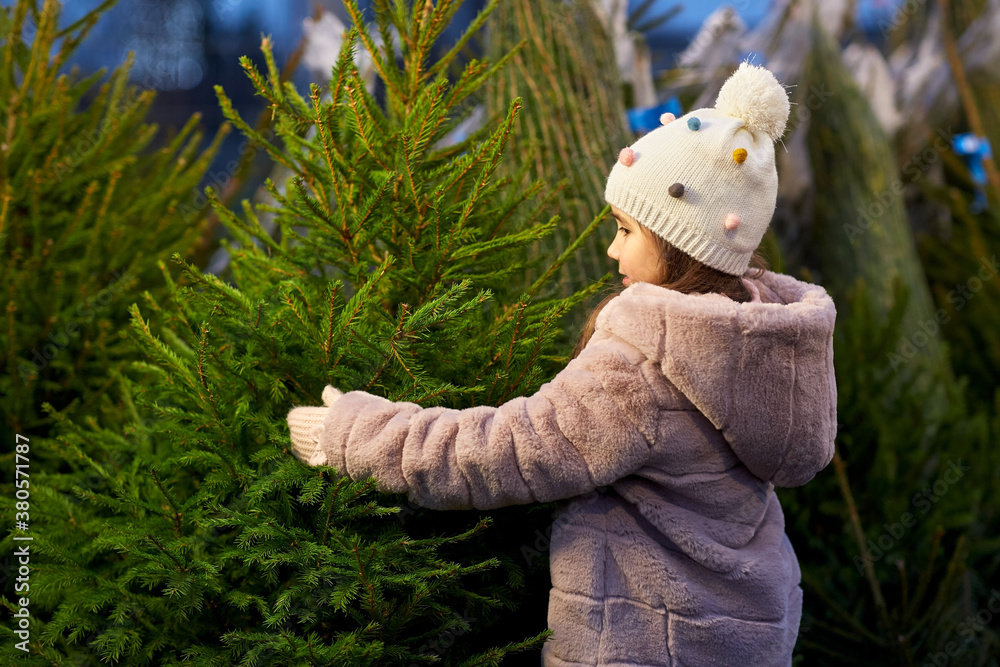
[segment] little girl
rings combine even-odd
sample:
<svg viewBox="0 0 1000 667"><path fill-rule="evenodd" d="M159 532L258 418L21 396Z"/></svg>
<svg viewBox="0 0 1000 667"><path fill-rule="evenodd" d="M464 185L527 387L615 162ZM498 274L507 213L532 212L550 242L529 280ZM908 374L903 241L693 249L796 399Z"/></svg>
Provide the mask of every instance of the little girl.
<svg viewBox="0 0 1000 667"><path fill-rule="evenodd" d="M550 543L551 590L547 622L553 633L542 650L546 667L579 667L584 665L765 667L790 665L801 614L800 573L774 487L803 485L831 461L836 425L836 392L832 347L835 307L824 288L768 271L746 272L774 211L777 189L773 142L783 134L789 111L787 93L768 70L743 63L722 87L714 108L661 117L663 125L622 150L605 187L619 231L607 253L618 262L625 288L597 307L568 366L531 396L515 398L500 406L459 410L390 401L359 390L342 394L329 385L322 395L327 408L294 407L287 416L295 455L310 465L327 464L356 479L374 476L385 492L406 493L416 503L432 509L489 509L508 505L572 499L555 522Z"/></svg>

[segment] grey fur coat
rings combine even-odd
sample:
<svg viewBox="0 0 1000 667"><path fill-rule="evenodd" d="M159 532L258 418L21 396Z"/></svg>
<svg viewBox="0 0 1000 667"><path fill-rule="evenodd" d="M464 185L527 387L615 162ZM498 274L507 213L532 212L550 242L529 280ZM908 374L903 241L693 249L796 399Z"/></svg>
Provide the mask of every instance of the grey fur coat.
<svg viewBox="0 0 1000 667"><path fill-rule="evenodd" d="M595 333L582 353L532 396L514 398L501 406L458 410L391 401L360 391L344 393L326 413L317 451L308 462L329 464L353 478L376 477L383 491L407 494L416 504L435 509L493 508L509 505L570 498L553 525L550 548L552 581L547 621L553 633L542 651L546 667L612 666L789 666L801 615L800 572L773 487L804 485L832 459L836 424L836 396L832 340L836 308L824 288L768 271L760 280L748 280L756 299L742 304L718 294L686 295L646 283L633 284L606 306L597 319Z"/></svg>

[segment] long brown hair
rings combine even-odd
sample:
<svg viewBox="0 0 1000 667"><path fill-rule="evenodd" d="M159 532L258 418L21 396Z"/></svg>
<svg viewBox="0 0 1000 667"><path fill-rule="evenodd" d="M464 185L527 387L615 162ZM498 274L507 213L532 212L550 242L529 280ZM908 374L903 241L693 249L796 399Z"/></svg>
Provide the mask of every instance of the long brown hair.
<svg viewBox="0 0 1000 667"><path fill-rule="evenodd" d="M659 273L659 286L686 294L721 293L738 302L752 301L752 295L743 283L740 277L725 273L700 262L691 257L651 231L643 225L636 223L635 225L645 237L657 247L657 269ZM571 357L576 358L586 346L594 332L597 317L606 305L624 291L624 286L619 283L595 308L588 317L583 327L580 338ZM755 250L749 263L754 271L744 275L758 279L769 267L767 260Z"/></svg>

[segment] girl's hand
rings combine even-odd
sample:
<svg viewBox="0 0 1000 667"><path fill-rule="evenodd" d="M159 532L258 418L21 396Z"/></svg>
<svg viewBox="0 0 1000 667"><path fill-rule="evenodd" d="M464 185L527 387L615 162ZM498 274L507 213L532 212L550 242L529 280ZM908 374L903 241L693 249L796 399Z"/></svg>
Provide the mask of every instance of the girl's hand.
<svg viewBox="0 0 1000 667"><path fill-rule="evenodd" d="M320 437L323 431L323 423L329 408L344 393L328 384L322 393L322 399L325 407L295 407L289 413L287 418L292 444L292 454L309 465L324 465L327 459L326 455L320 448Z"/></svg>

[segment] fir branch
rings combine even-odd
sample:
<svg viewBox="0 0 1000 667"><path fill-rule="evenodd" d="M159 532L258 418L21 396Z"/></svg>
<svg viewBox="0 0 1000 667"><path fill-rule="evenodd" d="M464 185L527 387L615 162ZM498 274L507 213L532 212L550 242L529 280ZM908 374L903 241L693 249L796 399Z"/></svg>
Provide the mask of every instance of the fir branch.
<svg viewBox="0 0 1000 667"><path fill-rule="evenodd" d="M327 133L322 111L318 87L313 87L311 93L314 111L314 120L323 150L329 172L330 181L333 187L338 210L342 212L346 210L347 202L341 189L339 180L340 174L345 172L343 157L338 148ZM346 216L341 215L341 220L344 232L346 230ZM335 167L335 158L337 163Z"/></svg>
<svg viewBox="0 0 1000 667"><path fill-rule="evenodd" d="M346 81L354 67L354 44L359 35L358 27L352 25L344 37L338 57L333 68L333 77L330 87L331 102L334 107L340 104Z"/></svg>
<svg viewBox="0 0 1000 667"><path fill-rule="evenodd" d="M905 612L904 615L907 623L917 618L919 608L927 591L933 575L933 565L936 559L940 545L941 539L944 535L944 529L938 528L934 533L927 564L923 569L919 578L916 591L910 606L904 605Z"/></svg>
<svg viewBox="0 0 1000 667"><path fill-rule="evenodd" d="M407 56L407 70L410 75L411 98L416 96L419 86L423 84L427 76L424 70L424 63L427 59L432 45L450 22L462 3L451 0L439 0L435 5L426 0L422 12L421 20L414 22L415 48Z"/></svg>
<svg viewBox="0 0 1000 667"><path fill-rule="evenodd" d="M480 10L476 17L470 22L463 33L448 52L441 56L433 66L428 69L427 77L432 78L438 74L445 72L473 36L480 31L490 16L499 4L499 0L489 0L488 4Z"/></svg>
<svg viewBox="0 0 1000 667"><path fill-rule="evenodd" d="M309 306L305 296L303 294L303 302L306 306L307 314L303 315L292 298L291 294L287 293L282 295L283 301L303 326L303 329L309 332L312 338L317 342L321 344L321 340L315 333L315 328L311 320L311 314ZM301 288L293 284L293 289L298 289L301 293Z"/></svg>
<svg viewBox="0 0 1000 667"><path fill-rule="evenodd" d="M451 171L456 159L468 155L469 151L488 139L496 126L506 117L505 114L492 114L485 119L481 126L474 129L461 141L445 146L434 144L425 157L425 167L428 171L425 180L429 182L436 182ZM445 119L440 129L441 134L451 133L470 117L477 107L472 105L466 105L463 109Z"/></svg>
<svg viewBox="0 0 1000 667"><path fill-rule="evenodd" d="M352 227L356 235L355 244L359 246L366 244L370 238L377 237L389 221L385 218L376 222L371 222L372 216L379 204L384 201L385 197L389 191L391 184L395 182L396 172L388 172L382 181L377 186L374 192L370 194L361 202L360 211L355 214ZM342 217L346 226L347 215Z"/></svg>
<svg viewBox="0 0 1000 667"><path fill-rule="evenodd" d="M402 173L405 177L405 181L409 188L412 195L414 204L418 211L422 213L421 199L416 189L415 179L413 173L413 169L411 165L411 159L410 155L413 151L412 140L410 136L405 133L401 135L401 145L403 162L404 168Z"/></svg>
<svg viewBox="0 0 1000 667"><path fill-rule="evenodd" d="M554 217L547 222L532 227L522 231L496 238L491 238L485 241L467 244L450 253L453 260L468 258L475 258L479 255L503 249L511 249L526 245L549 234L555 229L558 218Z"/></svg>
<svg viewBox="0 0 1000 667"><path fill-rule="evenodd" d="M258 249L253 239L260 240L266 248L269 256L285 254L280 246L262 226L252 207L251 203L247 200L242 203L244 217L252 224L247 224L230 209L223 204L214 190L206 191L210 203L219 219L231 232L236 242L240 243L242 247L234 247L226 240L222 241L231 254L246 257L247 252L254 252Z"/></svg>
<svg viewBox="0 0 1000 667"><path fill-rule="evenodd" d="M605 221L610 210L610 206L606 206L592 220L588 227L573 241L532 285L526 292L530 296L535 296L540 288L548 283L551 277L578 252L586 240L598 229L599 225ZM555 216L549 221L553 224L558 220ZM602 281L607 279L606 275Z"/></svg>
<svg viewBox="0 0 1000 667"><path fill-rule="evenodd" d="M515 345L518 340L518 336L524 317L526 302L522 301L516 311L516 318L513 324L513 328L509 345L507 349L506 356L504 363L504 374L509 373L511 363L513 359Z"/></svg>
<svg viewBox="0 0 1000 667"><path fill-rule="evenodd" d="M221 86L215 86L215 92L224 116L245 135L256 144L264 148L268 154L275 162L284 166L291 171L296 171L295 166L289 161L284 153L266 139L257 131L249 126L238 114ZM252 63L247 59L248 65L244 67L252 68Z"/></svg>
<svg viewBox="0 0 1000 667"><path fill-rule="evenodd" d="M553 630L547 629L540 632L535 636L519 642L511 642L505 646L492 648L471 658L461 663L461 667L477 667L481 665L488 665L492 667L496 667L508 653L519 653L533 648L542 643L553 634Z"/></svg>
<svg viewBox="0 0 1000 667"><path fill-rule="evenodd" d="M327 542L327 537L331 522L331 517L334 505L337 500L340 493L344 486L350 483L347 477L341 477L334 482L329 491L329 501L327 505L327 510L325 520L323 523L323 531L321 536L320 543L325 546Z"/></svg>
<svg viewBox="0 0 1000 667"><path fill-rule="evenodd" d="M374 162L387 172L392 169L382 160L376 147L376 136L386 136L385 133L377 133L372 115L365 99L368 95L362 83L355 72L345 87L350 111L349 118L352 128L360 140L363 147Z"/></svg>
<svg viewBox="0 0 1000 667"><path fill-rule="evenodd" d="M444 106L449 109L467 97L482 85L484 81L495 77L498 72L507 66L510 60L518 58L520 51L527 42L523 40L515 45L490 67L487 62L471 61L462 76L453 88Z"/></svg>
<svg viewBox="0 0 1000 667"><path fill-rule="evenodd" d="M90 10L81 18L58 31L55 35L57 39L68 37L75 37L77 41L83 40L95 24L98 17L102 15L116 4L118 0L104 0L101 4Z"/></svg>
<svg viewBox="0 0 1000 667"><path fill-rule="evenodd" d="M8 218L9 205L13 199L12 186L10 182L3 184L3 191L0 195L0 246L5 246L5 237L4 233ZM5 265L3 277L12 265L8 261Z"/></svg>
<svg viewBox="0 0 1000 667"><path fill-rule="evenodd" d="M507 389L501 397L501 401L506 402L508 396L520 394L519 387L527 371L537 372L538 369L534 365L535 360L540 352L544 339L544 335L547 330L558 317L562 314L558 308L554 308L552 313L543 319L541 326L541 330L538 334L535 340L535 345L527 359L523 362L521 371L517 378L512 385L508 385Z"/></svg>
<svg viewBox="0 0 1000 667"><path fill-rule="evenodd" d="M864 534L847 477L845 464L835 448L833 460L838 485L845 500L856 539L861 551L865 574L871 588L872 594L882 622L884 631L889 632L891 627L885 600L882 594L881 587L875 574L870 555L864 540Z"/></svg>
<svg viewBox="0 0 1000 667"><path fill-rule="evenodd" d="M76 214L73 219L56 241L52 248L53 255L57 254L71 234L73 230L80 224L85 214L89 211L92 199L99 186L99 182L95 180L89 184L86 190L82 201L76 211ZM2 215L0 215L0 232L2 232ZM2 239L2 233L0 233L0 239Z"/></svg>
<svg viewBox="0 0 1000 667"><path fill-rule="evenodd" d="M314 226L321 229L333 227L332 212L329 207L329 202L324 200L318 200L310 195L309 191L306 187L304 181L301 177L292 177L291 182L299 201L305 205L305 210L301 207L296 207L296 211L304 218L312 222Z"/></svg>
<svg viewBox="0 0 1000 667"><path fill-rule="evenodd" d="M208 334L211 328L207 325L203 324L201 328L201 336L198 354L198 371L199 381L205 392L197 391L203 403L207 403L211 409L214 417L213 427L219 434L222 443L229 446L231 451L235 452L235 446L229 439L223 427L224 420L219 411L215 396L208 385L207 377L205 371L205 359L208 343ZM213 313L218 312L213 309Z"/></svg>
<svg viewBox="0 0 1000 667"><path fill-rule="evenodd" d="M178 538L182 536L182 512L179 510L175 501L171 494L169 494L162 484L154 468L150 466L149 471L159 489L169 503L174 512L171 518L173 522L175 534Z"/></svg>
<svg viewBox="0 0 1000 667"><path fill-rule="evenodd" d="M260 49L264 56L266 66L268 74L268 84L266 87L273 95L272 99L276 107L283 106L285 101L281 84L282 80L281 76L276 64L273 53L273 44L270 36L262 37Z"/></svg>
<svg viewBox="0 0 1000 667"><path fill-rule="evenodd" d="M864 637L876 645L884 645L883 638L872 632L861 623L845 609L830 597L818 581L814 581L810 573L804 571L803 576L803 582L822 599L829 609L850 627L855 632L859 635Z"/></svg>
<svg viewBox="0 0 1000 667"><path fill-rule="evenodd" d="M413 138L412 150L406 154L409 160L414 160L420 157L445 119L448 109L443 106L442 101L448 86L447 79L443 79L434 86L426 103L422 104L419 112L420 124ZM421 103L428 96L424 95L421 99Z"/></svg>
<svg viewBox="0 0 1000 667"><path fill-rule="evenodd" d="M371 293L393 262L392 256L387 256L376 270L369 280L365 281L350 300L338 319L337 331L334 336L334 340L339 340L341 336L348 328L362 311L365 303L370 297ZM344 353L343 350L334 362L335 367Z"/></svg>
<svg viewBox="0 0 1000 667"><path fill-rule="evenodd" d="M394 97L405 101L407 98L399 87L399 79L393 75L392 69L381 57L379 51L369 33L360 11L355 0L346 0L343 4L353 24L351 29L352 33L348 37L353 38L356 34L368 52L381 79L385 84L390 97Z"/></svg>
<svg viewBox="0 0 1000 667"><path fill-rule="evenodd" d="M965 571L965 542L968 535L962 534L957 537L955 548L946 568L945 575L938 588L934 600L929 606L925 618L917 625L923 625L924 622L932 623L942 616L946 607L946 598L954 596L955 590L959 584L959 580Z"/></svg>
<svg viewBox="0 0 1000 667"><path fill-rule="evenodd" d="M339 281L328 284L329 296L327 302L329 308L327 320L327 333L326 338L321 345L324 352L324 359L328 364L330 355L332 348L334 335L333 326L335 310L335 306L339 292L342 287L342 283Z"/></svg>
<svg viewBox="0 0 1000 667"><path fill-rule="evenodd" d="M182 563L175 558L173 554L168 551L151 533L146 533L146 537L156 545L159 550L170 558L177 566L179 571L185 573L189 572L189 568L185 567Z"/></svg>
<svg viewBox="0 0 1000 667"><path fill-rule="evenodd" d="M396 324L396 329L389 337L385 343L374 343L363 338L358 338L357 340L374 351L381 354L382 359L379 365L370 376L367 383L364 386L364 390L370 390L372 387L387 369L389 363L394 356L399 360L401 365L411 378L416 379L402 361L398 354L395 346L396 340L399 338L402 321ZM409 304L400 304L401 318L404 318ZM384 352L382 345L388 346L388 352Z"/></svg>
<svg viewBox="0 0 1000 667"><path fill-rule="evenodd" d="M214 294L238 306L247 317L251 317L257 305L246 296L245 292L232 287L213 274L201 271L184 260L179 254L175 253L172 259L185 268L185 274L196 284L202 285L207 293Z"/></svg>
<svg viewBox="0 0 1000 667"><path fill-rule="evenodd" d="M143 320L136 304L134 304L128 308L131 315L131 326L144 346L158 361L174 370L192 389L196 386L196 382L191 374L191 372L179 358L157 338L151 332L148 322ZM168 382L173 382L168 377Z"/></svg>
<svg viewBox="0 0 1000 667"><path fill-rule="evenodd" d="M469 94L477 88L477 83L479 79L489 68L489 63L485 61L476 60L472 60L466 64L464 71L451 88L449 94L444 103L444 108L449 109L463 100Z"/></svg>
<svg viewBox="0 0 1000 667"><path fill-rule="evenodd" d="M540 180L536 180L525 189L518 192L513 198L506 202L498 217L497 223L493 228L487 238L492 240L499 231L510 219L515 212L522 207L524 203L533 198L541 192L545 184ZM544 207L544 202L538 205L536 209L532 211L525 216L528 220L535 217L535 212L540 210ZM512 182L520 182L521 178L514 178Z"/></svg>
<svg viewBox="0 0 1000 667"><path fill-rule="evenodd" d="M366 588L368 592L367 598L368 602L368 611L370 616L374 621L378 622L378 616L375 611L376 595L374 585L369 579L366 573L365 566L361 561L360 550L361 544L357 541L353 541L352 547L362 586Z"/></svg>

